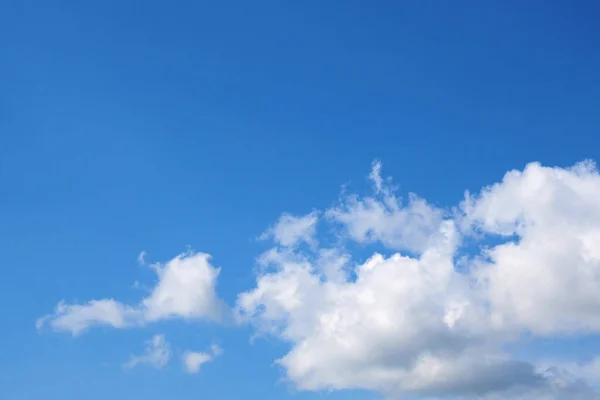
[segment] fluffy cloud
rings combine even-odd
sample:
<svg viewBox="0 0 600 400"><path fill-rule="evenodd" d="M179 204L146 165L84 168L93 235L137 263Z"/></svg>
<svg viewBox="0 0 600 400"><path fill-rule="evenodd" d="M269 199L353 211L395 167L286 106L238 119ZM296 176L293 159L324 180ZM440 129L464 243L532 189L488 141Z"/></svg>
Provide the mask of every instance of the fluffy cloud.
<svg viewBox="0 0 600 400"><path fill-rule="evenodd" d="M259 239L263 240L271 238L277 243L282 246L289 247L294 246L302 242L304 242L314 247L317 244L314 238L318 216L316 212L298 217L285 213L281 215L277 222L261 235Z"/></svg>
<svg viewBox="0 0 600 400"><path fill-rule="evenodd" d="M50 324L56 331L68 331L76 335L84 331L92 326L103 325L112 326L116 328L122 328L132 324L139 319L140 315L138 310L120 303L112 299L104 299L100 300L92 300L83 305L75 304L70 305L61 300L57 306L54 314L39 318L36 322L36 326L39 330L46 324Z"/></svg>
<svg viewBox="0 0 600 400"><path fill-rule="evenodd" d="M294 381L300 389L309 390L362 388L390 394L404 392L428 394L447 393L457 394L482 393L519 386L537 385L542 379L529 364L516 362L506 358L494 345L493 336L487 328L485 311L469 288L469 279L454 272L453 257L458 241L457 233L452 221L445 221L431 240L431 245L417 259L397 254L387 258L378 254L355 268L352 275L343 281L329 280L323 269L316 266L308 256L289 254L271 260L274 271L261 275L254 290L241 294L238 301L238 310L243 316L252 320L265 332L274 333L293 344L292 350L277 362L287 370L288 378ZM344 264L329 258L335 265Z"/></svg>
<svg viewBox="0 0 600 400"><path fill-rule="evenodd" d="M409 254L374 255L364 262L353 261L343 248L321 249L307 254L297 249L270 249L258 261L270 267L260 269L255 288L239 295L236 307L240 317L254 324L259 332L275 335L290 344L291 350L276 362L284 368L288 377L300 390L369 389L391 396L414 394L443 398L528 399L593 399L599 395L582 379L589 378L593 368L546 367L514 358L503 349L523 332L545 335L598 333L600 322L598 314L600 295L600 176L591 163L582 163L568 169L548 168L532 163L523 170L508 173L503 180L473 196L469 194L454 213L438 210L413 194L404 206L381 175L381 164L375 162L370 176L375 192L372 197L346 196L339 205L323 213L328 219L341 224L346 237L360 243L379 242L391 249L408 250ZM461 245L465 235L478 239L500 238L500 244L487 246L481 254L463 253Z"/></svg>
<svg viewBox="0 0 600 400"><path fill-rule="evenodd" d="M198 373L202 365L214 360L214 358L222 354L222 350L218 345L212 344L210 352L200 352L188 351L184 352L182 359L185 369L188 373L193 374Z"/></svg>
<svg viewBox="0 0 600 400"><path fill-rule="evenodd" d="M500 325L524 328L541 335L580 332L600 333L600 221L600 176L592 163L585 162L568 169L544 167L536 163L530 164L522 171L510 171L501 182L486 188L476 197L468 196L463 206L468 221L479 231L507 238L506 242L488 249L477 265L478 278L489 286L489 297L495 322Z"/></svg>
<svg viewBox="0 0 600 400"><path fill-rule="evenodd" d="M171 353L170 344L165 339L164 335L154 335L152 339L146 342L144 354L137 356L132 356L131 359L122 367L129 369L141 364L148 364L158 369L163 368L169 361L171 357Z"/></svg>
<svg viewBox="0 0 600 400"><path fill-rule="evenodd" d="M444 214L442 210L431 206L423 199L414 194L409 194L407 203L403 204L402 199L395 196L390 187L386 184L381 176L381 166L380 162L375 162L369 177L375 188L375 196L361 197L354 195L347 196L339 206L331 209L326 212L327 217L343 226L348 236L353 240L360 243L368 243L379 242L392 249L420 252L427 248L430 238L435 234L443 220Z"/></svg>
<svg viewBox="0 0 600 400"><path fill-rule="evenodd" d="M66 331L76 335L94 326L104 325L119 328L141 325L163 319L172 318L221 320L227 314L227 306L216 296L216 284L220 269L211 266L209 254L188 252L179 255L163 265L153 265L159 280L148 297L144 298L139 304L134 306L126 305L112 299L92 300L84 304L68 304L61 300L54 313L38 319L35 325L40 329L46 325L57 331Z"/></svg>
<svg viewBox="0 0 600 400"><path fill-rule="evenodd" d="M180 317L185 319L198 318L205 318L215 320L220 319L226 311L226 305L217 297L215 288L220 269L212 266L209 261L210 255L203 253L194 253L196 254L181 255L171 260L164 266L158 266L157 271L159 280L149 297L143 299L141 308L146 321L153 321L173 317Z"/></svg>
<svg viewBox="0 0 600 400"><path fill-rule="evenodd" d="M571 360L550 361L518 359L506 349L525 333L536 338L600 334L600 175L593 164L585 161L570 168L548 168L534 162L521 171L510 171L502 180L474 194L466 193L464 201L450 210L439 209L412 193L406 201L396 195L390 179L383 179L381 163L374 162L369 178L373 187L372 196L344 195L337 206L302 216L284 215L260 237L273 240L274 247L260 255L255 287L238 295L235 312L238 319L253 324L258 334L273 335L289 344L289 351L276 361L300 390L370 389L392 398L417 395L429 398L502 400L511 399L554 400L599 400L600 363L597 358L584 365ZM59 303L54 313L38 320L37 325L78 334L92 326L105 325L120 328L171 318L220 320L228 311L215 292L219 269L212 266L206 253L188 253L156 267L158 281L150 294L135 305L126 305L111 299L93 300L84 304ZM171 355L165 341L155 338L144 355L132 359L133 365L143 362L159 365ZM186 371L194 373L220 353L216 348L208 352L186 351L182 358ZM363 245L378 242L391 252L358 258L350 252L349 240ZM333 241L318 235L318 227L329 222L336 228ZM337 243L332 247L318 247L324 243ZM480 243L480 250L474 250L473 242Z"/></svg>

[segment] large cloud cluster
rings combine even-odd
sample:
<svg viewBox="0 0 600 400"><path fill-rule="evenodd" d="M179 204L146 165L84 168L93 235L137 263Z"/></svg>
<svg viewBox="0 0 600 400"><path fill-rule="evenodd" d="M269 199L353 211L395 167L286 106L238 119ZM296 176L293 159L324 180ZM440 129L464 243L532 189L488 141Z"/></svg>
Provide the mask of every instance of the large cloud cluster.
<svg viewBox="0 0 600 400"><path fill-rule="evenodd" d="M381 163L375 162L369 176L374 190L370 196L345 195L335 207L301 216L284 215L260 237L273 240L273 247L260 256L256 286L238 295L236 304L229 311L215 293L218 270L210 265L207 254L184 254L157 269L159 280L151 295L132 307L107 298L83 304L60 303L55 313L39 320L38 324L78 333L93 325L103 324L120 328L174 317L220 319L232 312L241 323L251 323L260 334L273 335L288 343L291 349L277 361L291 381L301 390L368 389L393 397L416 395L435 398L525 399L600 399L594 388L600 378L597 358L584 365L566 360L526 360L515 357L505 346L520 341L523 334L541 338L600 334L600 175L592 162L582 162L570 168L549 168L533 162L522 171L509 171L502 180L474 194L466 193L464 201L452 208L441 209L411 193L405 201L397 196L390 179L383 179ZM358 244L380 243L386 250L363 260L350 252ZM190 355L188 370L196 370L209 356ZM333 231L335 240L328 240L320 233Z"/></svg>
<svg viewBox="0 0 600 400"><path fill-rule="evenodd" d="M351 195L323 215L342 226L347 239L361 243L379 242L393 252L387 256L376 254L364 262L356 262L340 248L303 252L283 246L268 251L271 268L257 277L257 287L239 296L238 312L261 331L281 337L291 345L290 352L277 361L299 388L309 390L359 388L370 389L392 396L410 393L443 397L468 397L501 396L505 398L595 398L596 393L580 379L593 368L581 365L568 375L566 366L544 366L512 357L503 348L526 332L539 336L600 333L600 176L592 163L585 162L568 169L542 167L534 162L521 171L509 171L503 180L473 195L467 193L464 202L452 210L439 210L413 194L404 205L380 174L381 165L375 162L370 177L376 190L373 196ZM477 253L462 251L464 239L492 243ZM323 261L322 252L339 255ZM590 373L585 376L592 382L599 376Z"/></svg>

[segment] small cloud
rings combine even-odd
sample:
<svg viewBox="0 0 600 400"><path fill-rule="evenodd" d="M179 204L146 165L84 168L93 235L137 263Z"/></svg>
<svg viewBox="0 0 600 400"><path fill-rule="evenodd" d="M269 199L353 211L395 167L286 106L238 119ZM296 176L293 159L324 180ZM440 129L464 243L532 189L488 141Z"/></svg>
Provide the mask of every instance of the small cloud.
<svg viewBox="0 0 600 400"><path fill-rule="evenodd" d="M36 319L35 324L36 328L38 331L42 329L47 320L48 320L53 317L50 315L46 315L46 316Z"/></svg>
<svg viewBox="0 0 600 400"><path fill-rule="evenodd" d="M133 356L128 362L123 365L123 368L130 369L140 364L148 364L153 366L158 369L160 369L166 365L170 359L171 355L170 344L165 339L164 335L154 335L151 340L146 342L145 350L143 354L139 356Z"/></svg>
<svg viewBox="0 0 600 400"><path fill-rule="evenodd" d="M381 162L379 160L375 160L372 164L372 169L369 175L369 179L373 182L375 189L376 193L380 193L383 189L383 180L381 176L381 172L382 166Z"/></svg>
<svg viewBox="0 0 600 400"><path fill-rule="evenodd" d="M48 323L55 331L66 331L70 332L75 336L82 333L92 326L108 325L117 328L125 328L139 323L141 316L140 311L129 306L120 303L112 299L103 299L99 300L92 300L85 304L68 304L62 301L57 305L53 314L47 315L36 320L36 328L39 330Z"/></svg>
<svg viewBox="0 0 600 400"><path fill-rule="evenodd" d="M152 268L158 277L158 282L150 291L149 295L136 304L130 305L111 299L92 300L81 304L71 304L61 301L52 314L41 317L35 322L38 330L48 324L53 330L71 332L74 336L94 326L111 326L115 328L125 328L135 326L142 326L150 322L177 317L188 319L205 319L217 321L224 321L229 309L216 293L216 282L221 269L210 265L210 254L189 252L180 255L164 264L157 264Z"/></svg>
<svg viewBox="0 0 600 400"><path fill-rule="evenodd" d="M271 239L278 244L285 247L293 247L302 242L304 242L312 246L316 246L316 241L314 237L316 233L316 225L318 221L318 212L314 211L306 215L297 217L287 213L283 213L274 225L272 226L259 236L259 240Z"/></svg>
<svg viewBox="0 0 600 400"><path fill-rule="evenodd" d="M193 374L198 373L202 365L212 361L223 353L222 348L215 344L212 344L210 352L201 352L187 351L183 354L182 359L185 369L188 373Z"/></svg>
<svg viewBox="0 0 600 400"><path fill-rule="evenodd" d="M139 254L137 258L137 260L138 264L143 265L147 264L145 259L147 255L147 254L146 250L142 250Z"/></svg>
<svg viewBox="0 0 600 400"><path fill-rule="evenodd" d="M214 356L218 356L222 354L223 353L223 349L219 346L217 344L213 344L212 346L211 344L211 349L212 353Z"/></svg>

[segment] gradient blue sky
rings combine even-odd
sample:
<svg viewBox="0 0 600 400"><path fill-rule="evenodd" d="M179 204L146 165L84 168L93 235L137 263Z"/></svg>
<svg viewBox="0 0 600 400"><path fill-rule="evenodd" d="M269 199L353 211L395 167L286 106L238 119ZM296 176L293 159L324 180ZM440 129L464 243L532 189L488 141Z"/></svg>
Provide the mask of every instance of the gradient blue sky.
<svg viewBox="0 0 600 400"><path fill-rule="evenodd" d="M35 331L35 319L52 311L61 298L71 302L107 297L135 303L144 293L133 282L151 286L155 276L135 260L143 249L151 261L166 261L190 247L212 254L214 265L223 266L218 284L219 296L232 305L238 294L255 286L255 259L268 245L254 240L284 212L300 215L332 206L345 183L361 193L370 187L366 179L374 159L380 159L402 193L415 192L442 208L457 205L466 189L475 191L502 178L505 172L533 161L566 167L586 158L600 160L600 32L597 25L599 9L595 2L529 1L394 2L390 1L226 1L218 2L98 1L9 1L0 4L0 253L2 260L0 331L0 397L7 400L59 399L236 399L375 399L379 395L365 392L297 393L272 363L288 351L289 345L272 338L249 341L254 331L249 325L234 329L204 322L169 321L137 329L94 328L83 336ZM176 359L160 370L142 366L125 372L120 365L143 350L143 341L162 332L175 349L203 349L216 341L226 352L195 375L185 374ZM515 350L529 356L551 353L581 359L600 351L600 340L589 338L537 341L534 347Z"/></svg>

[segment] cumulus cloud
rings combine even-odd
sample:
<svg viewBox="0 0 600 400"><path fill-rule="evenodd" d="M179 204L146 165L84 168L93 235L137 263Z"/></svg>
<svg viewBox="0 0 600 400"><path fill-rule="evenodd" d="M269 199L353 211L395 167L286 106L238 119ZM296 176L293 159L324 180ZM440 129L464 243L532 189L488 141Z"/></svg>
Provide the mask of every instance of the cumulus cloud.
<svg viewBox="0 0 600 400"><path fill-rule="evenodd" d="M275 270L258 277L256 288L239 296L238 311L265 332L278 335L293 345L292 350L277 362L286 369L288 377L301 389L310 390L363 388L390 394L404 392L431 394L446 392L460 394L508 389L513 385L537 385L541 378L531 366L507 360L495 346L485 323L486 313L474 294L469 291L469 279L454 272L453 257L458 241L457 232L452 221L446 221L431 239L432 244L418 259L396 254L388 258L377 254L355 268L354 278L341 281L327 279L322 271L305 255L289 255L285 258L272 259ZM509 372L518 371L519 379ZM489 357L483 360L480 354L485 354Z"/></svg>
<svg viewBox="0 0 600 400"><path fill-rule="evenodd" d="M326 211L326 217L342 225L350 239L360 243L370 243L379 242L391 249L398 250L408 250L414 252L422 252L426 248L431 237L438 229L443 220L444 212L440 209L432 206L423 199L414 194L409 194L408 199L404 204L401 198L397 197L387 183L390 179L384 181L381 175L381 163L375 162L369 177L375 188L374 196L361 197L354 195L350 195L344 198L341 204Z"/></svg>
<svg viewBox="0 0 600 400"><path fill-rule="evenodd" d="M127 369L129 369L141 364L148 364L158 369L163 368L169 361L171 357L171 352L170 345L165 339L164 335L154 335L151 340L147 341L145 345L145 350L142 355L132 356L130 360L122 366Z"/></svg>
<svg viewBox="0 0 600 400"><path fill-rule="evenodd" d="M195 352L189 350L183 353L182 359L185 369L188 373L193 374L198 373L202 365L203 365L214 360L214 358L219 356L224 352L218 345L214 344L211 347L210 352Z"/></svg>
<svg viewBox="0 0 600 400"><path fill-rule="evenodd" d="M510 171L499 181L475 193L466 193L463 201L451 209L442 209L411 193L406 200L397 196L389 178L382 178L382 163L375 161L369 175L374 192L366 196L344 194L335 207L301 216L283 214L260 238L273 240L274 246L259 256L255 286L237 296L236 317L253 325L257 335L272 335L287 343L290 349L275 362L284 369L288 379L300 390L368 389L394 399L417 395L426 398L503 400L512 399L553 400L597 400L600 375L598 358L582 364L574 360L553 361L518 358L507 349L525 334L537 338L600 334L600 175L592 162L583 162L568 168L550 168L533 162L520 171ZM156 267L158 281L148 296L132 306L108 298L81 304L59 303L54 313L39 319L37 325L78 334L93 326L128 327L171 318L220 320L227 309L215 293L219 269L212 266L206 253L188 253ZM194 373L221 353L217 348L204 352L186 351L182 358L185 370ZM142 356L132 359L133 364L165 359L161 339ZM385 250L363 258L371 243L381 244ZM328 222L334 241L319 235L321 227ZM154 351L163 357L150 358Z"/></svg>
<svg viewBox="0 0 600 400"><path fill-rule="evenodd" d="M291 345L289 352L276 361L300 390L369 389L393 397L413 394L438 398L523 399L595 399L598 395L589 384L596 364L583 367L543 366L536 361L519 360L503 349L526 331L540 336L599 333L600 274L600 176L592 163L584 162L567 169L543 167L533 162L522 171L510 171L503 180L474 195L468 194L453 213L433 207L413 194L404 206L381 174L381 163L375 162L369 176L374 188L373 196L346 195L339 205L323 213L327 219L341 225L347 238L363 244L378 242L390 249L409 253L375 254L365 261L353 260L344 248L322 249L308 253L295 249L270 249L258 261L271 267L259 270L255 288L239 294L236 309L241 318L254 324L258 333L275 335ZM465 253L461 245L467 235L473 240L495 239L479 254ZM466 268L458 269L459 260Z"/></svg>
<svg viewBox="0 0 600 400"><path fill-rule="evenodd" d="M476 196L469 195L462 206L468 220L474 228L484 233L507 238L505 243L489 248L484 254L484 260L478 263L478 278L487 284L489 297L495 322L507 326L514 325L544 335L579 332L600 333L600 223L600 176L593 163L584 162L567 169L544 167L537 163L530 164L522 171L509 171L502 181L484 189Z"/></svg>
<svg viewBox="0 0 600 400"><path fill-rule="evenodd" d="M216 320L222 317L226 309L225 304L216 296L216 284L220 269L213 267L210 263L210 255L203 253L192 253L176 257L163 266L159 266L157 270L158 276L158 283L150 295L141 302L145 320L151 321L173 317L180 317L185 319L198 318L204 318Z"/></svg>
<svg viewBox="0 0 600 400"><path fill-rule="evenodd" d="M303 216L296 216L286 213L282 214L276 223L261 235L258 239L265 240L271 238L277 243L282 246L289 247L294 246L302 242L304 242L312 246L317 245L314 238L318 216L315 211Z"/></svg>
<svg viewBox="0 0 600 400"><path fill-rule="evenodd" d="M71 304L61 301L56 308L54 313L38 319L35 323L39 330L46 325L57 331L65 331L77 335L94 326L109 326L120 328L143 325L149 322L171 318L222 320L227 312L227 307L216 295L216 284L220 269L212 266L209 254L188 252L181 254L164 264L153 265L158 277L157 283L149 295L136 305L126 305L112 299L93 300L82 304Z"/></svg>

